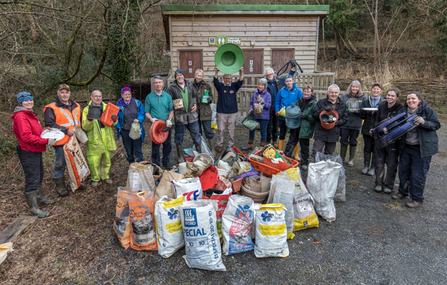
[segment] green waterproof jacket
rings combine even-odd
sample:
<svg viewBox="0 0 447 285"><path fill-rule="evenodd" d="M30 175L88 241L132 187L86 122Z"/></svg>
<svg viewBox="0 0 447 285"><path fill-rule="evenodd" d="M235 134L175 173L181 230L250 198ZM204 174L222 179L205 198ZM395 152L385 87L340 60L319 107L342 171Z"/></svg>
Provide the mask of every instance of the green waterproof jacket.
<svg viewBox="0 0 447 285"><path fill-rule="evenodd" d="M199 83L196 82L196 80L193 80L193 85L196 92L198 109L199 115L199 119L202 121L212 120L212 111L210 105L212 103L213 95L213 90L209 84L203 80ZM208 92L208 93L210 97L210 102L208 103L201 103L203 95Z"/></svg>
<svg viewBox="0 0 447 285"><path fill-rule="evenodd" d="M308 139L312 138L314 133L315 127L315 120L312 115L315 109L317 103L317 99L313 96L312 97L307 103L306 107L306 102L302 99L304 98L299 98L295 104L296 105L300 107L302 111L302 114L307 115L307 119L301 119L301 123L299 137L301 139Z"/></svg>
<svg viewBox="0 0 447 285"><path fill-rule="evenodd" d="M93 155L97 155L110 151L117 149L116 144L114 137L114 133L111 127L105 126L101 129L99 120L88 120L87 118L89 107L92 103L91 100L86 108L84 108L82 114L82 127L86 132L88 138L87 145L87 156ZM102 107L103 111L105 110L107 105L102 101ZM119 121L115 121L112 126L116 126Z"/></svg>

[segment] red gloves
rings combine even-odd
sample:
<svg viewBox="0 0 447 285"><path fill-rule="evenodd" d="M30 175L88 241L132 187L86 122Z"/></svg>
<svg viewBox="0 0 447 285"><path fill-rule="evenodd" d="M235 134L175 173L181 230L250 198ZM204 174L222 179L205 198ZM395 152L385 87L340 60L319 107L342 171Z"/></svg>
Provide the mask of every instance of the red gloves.
<svg viewBox="0 0 447 285"><path fill-rule="evenodd" d="M118 118L116 115L112 115L112 117L111 118L113 122L116 122Z"/></svg>

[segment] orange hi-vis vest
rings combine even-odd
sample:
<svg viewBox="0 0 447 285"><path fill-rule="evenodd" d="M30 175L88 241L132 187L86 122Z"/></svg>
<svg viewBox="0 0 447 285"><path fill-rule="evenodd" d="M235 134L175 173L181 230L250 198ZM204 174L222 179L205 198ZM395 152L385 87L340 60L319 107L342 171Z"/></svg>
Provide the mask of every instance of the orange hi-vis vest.
<svg viewBox="0 0 447 285"><path fill-rule="evenodd" d="M81 127L81 112L82 114L81 108L79 104L75 102L76 106L71 112L68 109L56 106L55 102L52 102L44 107L44 114L47 107L48 108L53 108L56 119L56 124L62 127L69 129L73 129L76 127ZM69 140L71 136L65 135L63 139L54 144L55 146L62 145L66 144Z"/></svg>

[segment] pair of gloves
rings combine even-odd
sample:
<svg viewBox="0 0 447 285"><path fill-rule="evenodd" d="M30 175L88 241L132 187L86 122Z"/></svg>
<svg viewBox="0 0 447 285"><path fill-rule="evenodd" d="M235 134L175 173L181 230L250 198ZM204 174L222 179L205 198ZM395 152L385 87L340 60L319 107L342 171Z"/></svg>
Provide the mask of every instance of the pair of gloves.
<svg viewBox="0 0 447 285"><path fill-rule="evenodd" d="M167 128L171 128L173 124L171 120L168 119L166 122L166 124ZM149 120L153 123L158 120L160 120L156 118L152 118Z"/></svg>

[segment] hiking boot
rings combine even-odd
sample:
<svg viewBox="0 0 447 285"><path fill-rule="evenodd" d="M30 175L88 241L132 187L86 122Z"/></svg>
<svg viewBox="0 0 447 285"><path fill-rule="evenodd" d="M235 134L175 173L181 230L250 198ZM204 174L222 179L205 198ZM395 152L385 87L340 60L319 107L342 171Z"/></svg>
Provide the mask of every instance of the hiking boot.
<svg viewBox="0 0 447 285"><path fill-rule="evenodd" d="M391 189L387 187L385 187L383 191L385 194L391 194L392 193L392 189Z"/></svg>
<svg viewBox="0 0 447 285"><path fill-rule="evenodd" d="M55 189L57 193L61 196L65 196L68 195L68 191L65 185L65 177L62 177L58 178L54 178L55 186L56 186Z"/></svg>
<svg viewBox="0 0 447 285"><path fill-rule="evenodd" d="M97 181L92 181L91 184L92 187L94 187L98 186L99 182Z"/></svg>
<svg viewBox="0 0 447 285"><path fill-rule="evenodd" d="M38 208L37 201L37 191L34 191L30 192L25 192L25 197L28 205L30 209L32 215L38 216L40 218L44 218L50 216L50 213L48 212L43 211Z"/></svg>
<svg viewBox="0 0 447 285"><path fill-rule="evenodd" d="M396 200L400 199L404 199L408 196L406 195L405 195L399 192L396 192L398 193L394 193L392 196L392 199Z"/></svg>
<svg viewBox="0 0 447 285"><path fill-rule="evenodd" d="M53 204L56 202L53 200L47 199L44 195L43 189L42 185L39 185L38 189L36 190L37 196L37 203L39 204L43 204L48 205Z"/></svg>
<svg viewBox="0 0 447 285"><path fill-rule="evenodd" d="M267 142L263 141L261 141L260 144L261 147L263 147L267 145Z"/></svg>
<svg viewBox="0 0 447 285"><path fill-rule="evenodd" d="M410 208L414 208L421 207L423 203L424 202L420 201L411 200L411 201L406 203L406 206Z"/></svg>
<svg viewBox="0 0 447 285"><path fill-rule="evenodd" d="M275 149L279 148L278 147L278 145L277 141L273 141L272 144Z"/></svg>
<svg viewBox="0 0 447 285"><path fill-rule="evenodd" d="M382 192L383 188L382 190L382 186L378 185L376 187L375 185L374 191L379 193Z"/></svg>
<svg viewBox="0 0 447 285"><path fill-rule="evenodd" d="M216 150L217 153L221 153L222 149L222 146L216 146L215 150Z"/></svg>
<svg viewBox="0 0 447 285"><path fill-rule="evenodd" d="M113 182L113 180L109 178L105 180L104 181L108 184L112 184Z"/></svg>

